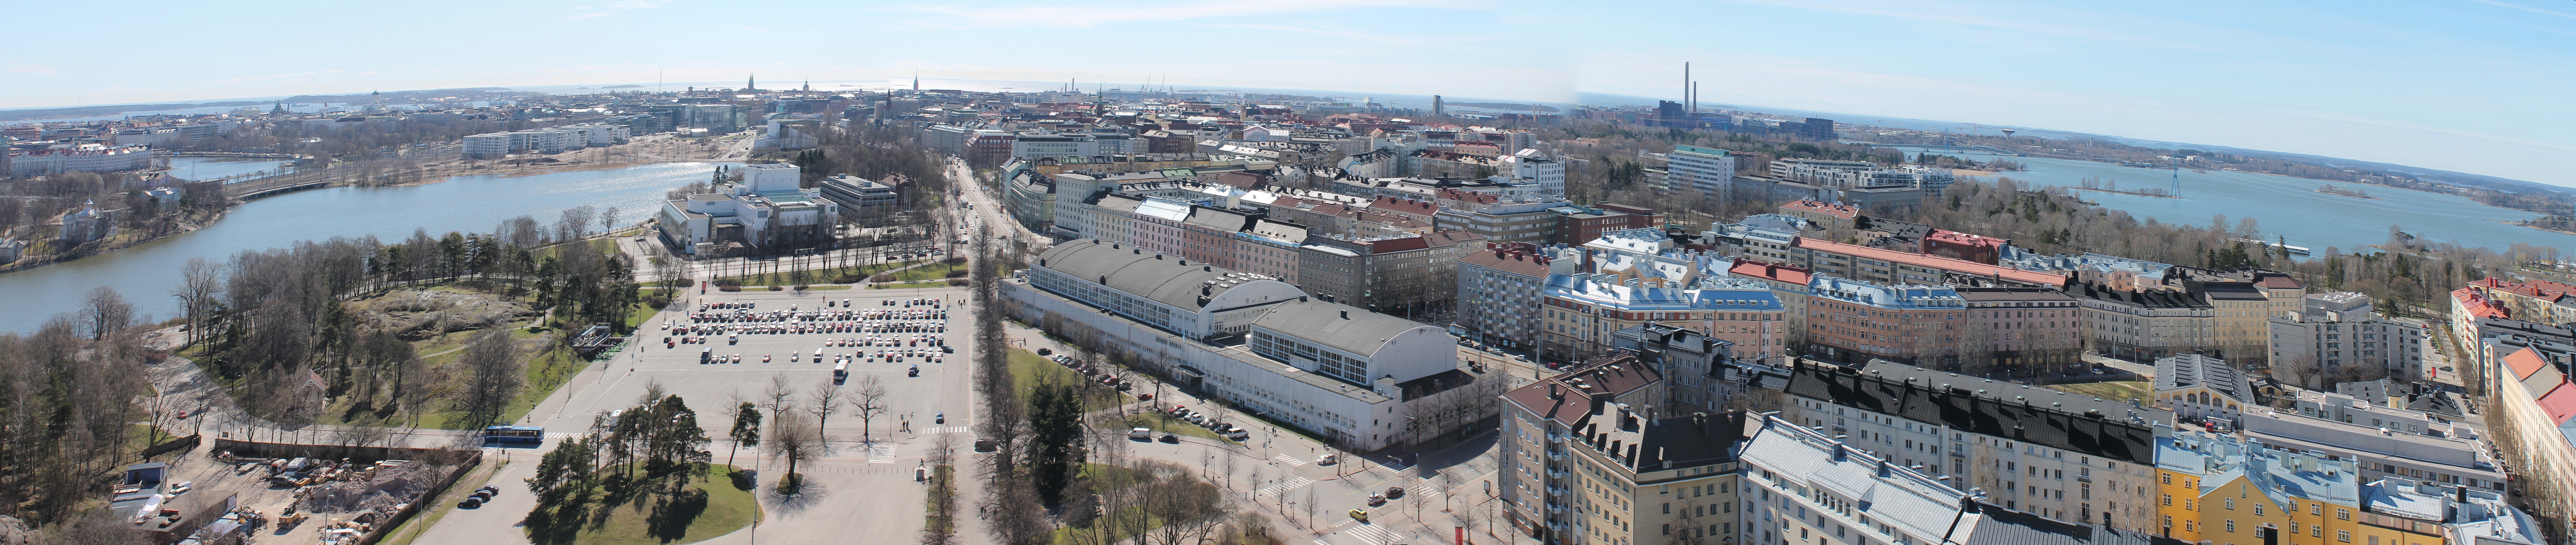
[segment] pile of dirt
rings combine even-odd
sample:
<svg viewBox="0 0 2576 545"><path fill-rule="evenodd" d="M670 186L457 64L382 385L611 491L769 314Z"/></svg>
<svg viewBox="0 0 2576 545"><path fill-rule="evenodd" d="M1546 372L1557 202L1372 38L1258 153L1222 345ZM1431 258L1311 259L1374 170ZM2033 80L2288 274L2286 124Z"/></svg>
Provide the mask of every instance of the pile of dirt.
<svg viewBox="0 0 2576 545"><path fill-rule="evenodd" d="M396 511L395 506L416 501L434 486L441 475L438 467L417 460L399 466L376 470L370 478L359 480L335 481L313 486L305 490L298 508L317 513L335 513L369 511L388 513Z"/></svg>
<svg viewBox="0 0 2576 545"><path fill-rule="evenodd" d="M494 328L535 316L536 312L523 303L488 294L467 292L410 290L398 290L362 302L358 311L405 338L416 340L450 332Z"/></svg>

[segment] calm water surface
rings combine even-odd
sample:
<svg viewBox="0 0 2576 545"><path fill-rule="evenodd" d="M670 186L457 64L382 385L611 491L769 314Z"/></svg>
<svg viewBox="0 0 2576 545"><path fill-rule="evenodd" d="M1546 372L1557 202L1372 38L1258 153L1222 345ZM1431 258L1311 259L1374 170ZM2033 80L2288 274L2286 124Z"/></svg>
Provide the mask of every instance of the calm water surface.
<svg viewBox="0 0 2576 545"><path fill-rule="evenodd" d="M693 162L642 165L610 170L564 172L514 177L460 176L438 184L385 188L333 188L292 193L248 202L212 226L110 253L0 275L0 331L30 332L53 314L73 311L83 294L99 286L114 286L142 312L161 320L179 316L178 303L169 291L179 283L179 268L192 256L221 261L240 251L286 247L298 241L365 236L399 240L421 227L439 235L449 231L488 232L505 219L527 214L551 225L562 209L585 205L620 208L619 223L632 224L656 214L664 191L708 177L718 163Z"/></svg>
<svg viewBox="0 0 2576 545"><path fill-rule="evenodd" d="M2503 250L2518 242L2576 251L2576 236L2498 222L2535 218L2539 214L2484 205L2459 196L2363 184L2337 184L2366 192L2376 200L2315 192L2318 187L2331 182L2266 174L2225 171L2180 171L2180 199L2077 190L2072 193L2142 218L2153 218L2160 222L2208 226L2216 215L2225 215L2231 230L2241 218L2255 218L2265 240L2285 237L2289 245L2309 247L2320 254L2330 246L2349 252L2386 241L2392 224L2428 240ZM2025 165L2029 170L2002 174L2024 183L2079 188L2087 177L2116 181L2120 190L2151 188L2173 189L2176 174L2169 170L2136 168L2098 162L2010 156L2002 158ZM1980 161L1995 159L1996 155L1935 149L1934 154L1968 157ZM1899 146L1910 154L1923 150L1919 147Z"/></svg>

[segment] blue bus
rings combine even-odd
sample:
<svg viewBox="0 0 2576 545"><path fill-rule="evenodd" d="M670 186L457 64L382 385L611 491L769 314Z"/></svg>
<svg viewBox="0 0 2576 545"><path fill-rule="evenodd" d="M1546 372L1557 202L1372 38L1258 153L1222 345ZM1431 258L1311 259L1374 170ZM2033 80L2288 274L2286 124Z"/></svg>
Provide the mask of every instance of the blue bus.
<svg viewBox="0 0 2576 545"><path fill-rule="evenodd" d="M544 439L544 429L540 427L506 426L488 426L483 433L486 442L505 443L542 443Z"/></svg>

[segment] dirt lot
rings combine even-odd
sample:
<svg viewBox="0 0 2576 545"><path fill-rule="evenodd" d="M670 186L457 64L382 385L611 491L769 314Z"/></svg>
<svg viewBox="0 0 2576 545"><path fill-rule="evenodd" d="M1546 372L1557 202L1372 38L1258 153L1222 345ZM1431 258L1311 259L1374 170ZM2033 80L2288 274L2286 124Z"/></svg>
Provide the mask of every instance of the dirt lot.
<svg viewBox="0 0 2576 545"><path fill-rule="evenodd" d="M418 499L452 468L415 461L400 465L351 464L345 468L334 468L336 475L321 477L301 487L273 484L269 478L276 473L267 459L255 458L234 461L220 460L212 447L169 460L167 483L190 483L189 495L239 493L241 507L255 511L270 520L253 534L262 545L322 544L334 529L346 528L363 533L367 527L344 523L361 517L380 525L395 515L400 504ZM291 525L276 522L291 507L310 518Z"/></svg>

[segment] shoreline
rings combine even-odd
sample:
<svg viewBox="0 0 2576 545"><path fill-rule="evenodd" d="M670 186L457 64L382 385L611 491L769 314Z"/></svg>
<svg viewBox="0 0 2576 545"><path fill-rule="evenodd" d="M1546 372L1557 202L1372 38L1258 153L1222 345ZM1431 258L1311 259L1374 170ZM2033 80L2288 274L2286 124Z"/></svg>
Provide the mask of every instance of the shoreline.
<svg viewBox="0 0 2576 545"><path fill-rule="evenodd" d="M697 162L727 162L719 159L676 159L670 160L605 163L591 163L563 164L502 170L490 170L424 175L420 181L403 183L377 187L407 187L440 183L455 177L488 175L505 178L530 176L566 172L619 169L654 164Z"/></svg>
<svg viewBox="0 0 2576 545"><path fill-rule="evenodd" d="M2553 229L2518 222L2501 220L2489 220L2498 223L2509 225L2519 226L2552 233L2571 235L2576 235L2576 231L2572 231Z"/></svg>
<svg viewBox="0 0 2576 545"><path fill-rule="evenodd" d="M157 236L136 240L73 257L51 259L24 265L0 266L0 274L4 274L32 270L49 265L63 263L114 252L188 233L210 227L227 217L239 205L231 205L218 212L201 224L182 224L179 229Z"/></svg>

